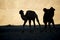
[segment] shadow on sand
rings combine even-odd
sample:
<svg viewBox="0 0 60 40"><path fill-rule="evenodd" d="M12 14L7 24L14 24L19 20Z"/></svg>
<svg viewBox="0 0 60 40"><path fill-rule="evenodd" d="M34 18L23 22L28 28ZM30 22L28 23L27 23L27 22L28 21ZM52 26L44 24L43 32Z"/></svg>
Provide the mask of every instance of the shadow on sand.
<svg viewBox="0 0 60 40"><path fill-rule="evenodd" d="M34 32L34 28L32 24L31 29L32 31L31 32L29 31L30 29L29 29L29 26L27 25L24 27L24 29L26 31L22 32L23 29L23 26L22 25L4 25L4 26L0 26L0 40L58 40L59 39L60 40L59 36L60 37L60 24L57 24L55 25L56 29L54 30L52 29L52 25L51 25L51 31L49 31L49 27L47 28L47 31L40 31L44 29L44 25L41 25L41 28L40 29L38 25L36 25L36 28L37 30ZM55 31L56 30L56 31Z"/></svg>

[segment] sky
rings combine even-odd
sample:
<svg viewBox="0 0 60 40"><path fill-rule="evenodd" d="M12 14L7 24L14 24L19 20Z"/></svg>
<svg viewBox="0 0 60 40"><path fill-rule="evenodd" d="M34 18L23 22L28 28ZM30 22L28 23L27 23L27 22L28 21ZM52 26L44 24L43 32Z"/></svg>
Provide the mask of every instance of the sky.
<svg viewBox="0 0 60 40"><path fill-rule="evenodd" d="M43 8L45 8L49 9L50 7L54 7L55 8L55 12L54 19L55 24L60 24L60 0L0 0L0 25L9 25L7 24L16 25L23 25L24 21L21 19L21 15L19 14L19 10L24 10L24 13L25 15L27 10L31 10L35 11L38 16L40 23L40 24L44 24L43 21L43 14L44 16ZM25 24L28 25L28 22ZM36 23L37 25L37 22ZM32 22L32 24L33 24L33 23Z"/></svg>

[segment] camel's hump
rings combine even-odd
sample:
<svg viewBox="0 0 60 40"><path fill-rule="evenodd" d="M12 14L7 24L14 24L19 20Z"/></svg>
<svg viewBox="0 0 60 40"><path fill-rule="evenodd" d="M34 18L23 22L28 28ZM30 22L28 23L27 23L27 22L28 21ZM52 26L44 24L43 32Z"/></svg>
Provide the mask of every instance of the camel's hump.
<svg viewBox="0 0 60 40"><path fill-rule="evenodd" d="M36 11L29 10L27 12L26 10L26 15L24 16L27 16L31 18L32 17L36 17L38 15L34 12Z"/></svg>
<svg viewBox="0 0 60 40"><path fill-rule="evenodd" d="M36 14L36 12L31 10L27 10L26 13L27 14L33 14L31 15Z"/></svg>
<svg viewBox="0 0 60 40"><path fill-rule="evenodd" d="M27 10L27 12L36 12L32 10L31 10Z"/></svg>

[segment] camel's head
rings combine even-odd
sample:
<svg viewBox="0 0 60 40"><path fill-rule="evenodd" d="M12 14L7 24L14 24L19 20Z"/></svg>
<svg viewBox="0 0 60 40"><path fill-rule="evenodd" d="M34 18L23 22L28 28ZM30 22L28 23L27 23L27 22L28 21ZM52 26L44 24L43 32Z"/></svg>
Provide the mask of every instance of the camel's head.
<svg viewBox="0 0 60 40"><path fill-rule="evenodd" d="M23 15L21 14L24 14L24 12L25 11L21 10L20 9L19 14Z"/></svg>
<svg viewBox="0 0 60 40"><path fill-rule="evenodd" d="M45 8L43 9L44 13L47 9Z"/></svg>
<svg viewBox="0 0 60 40"><path fill-rule="evenodd" d="M49 9L54 11L56 10L52 7Z"/></svg>
<svg viewBox="0 0 60 40"><path fill-rule="evenodd" d="M45 8L42 10L46 13L50 12L48 11L50 10Z"/></svg>

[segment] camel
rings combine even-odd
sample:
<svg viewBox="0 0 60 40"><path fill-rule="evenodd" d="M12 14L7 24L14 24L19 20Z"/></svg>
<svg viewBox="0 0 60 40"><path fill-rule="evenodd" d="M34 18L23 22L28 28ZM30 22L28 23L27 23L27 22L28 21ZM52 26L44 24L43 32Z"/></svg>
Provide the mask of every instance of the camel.
<svg viewBox="0 0 60 40"><path fill-rule="evenodd" d="M54 29L55 29L55 25L53 17L54 17L54 12L55 10L52 6L50 9L44 8L43 11L44 11L43 22L45 24L45 28L44 29L48 28L47 27L48 25L50 29L51 27L51 22L52 24ZM48 24L47 25L47 23L48 23Z"/></svg>
<svg viewBox="0 0 60 40"><path fill-rule="evenodd" d="M23 25L24 27L28 19L29 23L29 27L31 27L31 19L33 21L34 25L35 28L35 19L36 19L40 27L40 25L39 20L37 15L34 11L30 10L27 10L25 15L24 16L24 11L22 10L20 10L19 13L20 14L22 19L23 19L24 23Z"/></svg>

